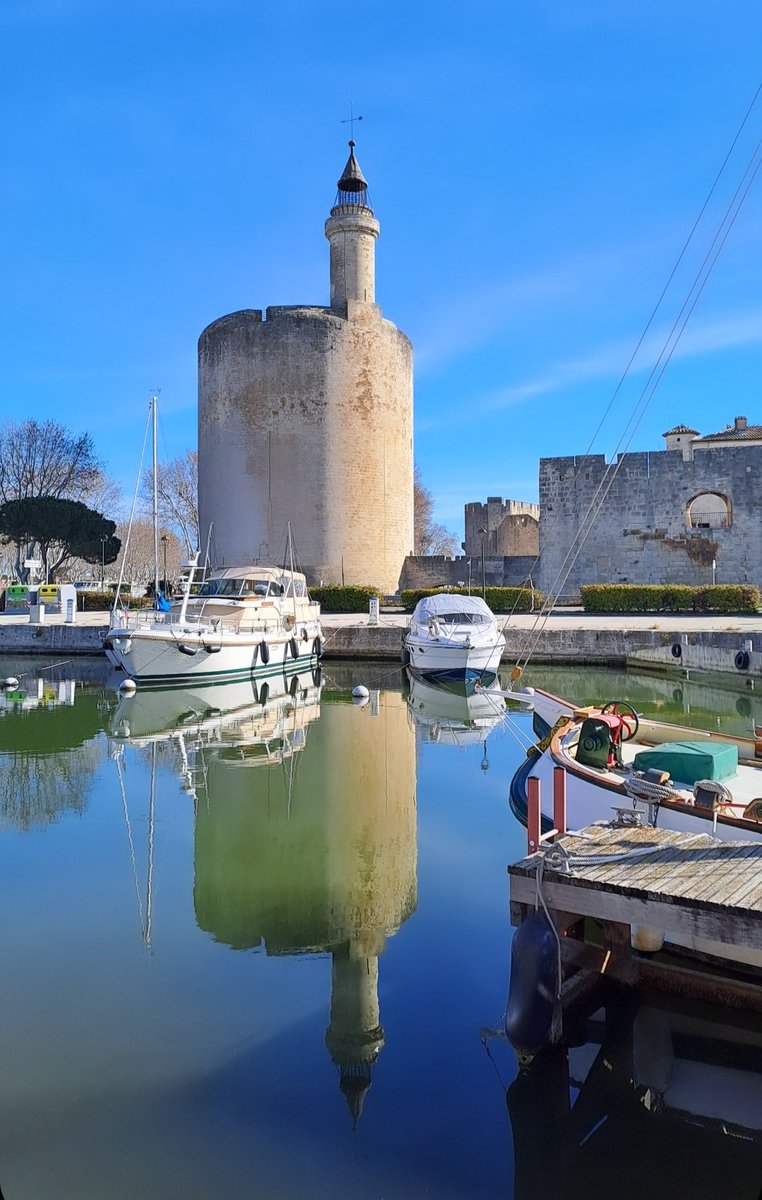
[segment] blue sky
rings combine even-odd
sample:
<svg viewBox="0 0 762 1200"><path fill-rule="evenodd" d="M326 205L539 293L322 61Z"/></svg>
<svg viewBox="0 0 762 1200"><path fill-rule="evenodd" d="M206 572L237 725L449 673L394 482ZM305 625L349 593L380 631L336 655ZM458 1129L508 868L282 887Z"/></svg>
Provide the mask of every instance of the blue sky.
<svg viewBox="0 0 762 1200"><path fill-rule="evenodd" d="M6 118L0 169L3 418L56 417L74 430L89 429L108 469L132 490L150 392L161 387L161 452L171 456L196 443L196 340L204 325L227 311L285 303L328 303L328 246L322 230L345 157L350 102L365 119L356 128L357 152L382 229L377 251L377 299L386 315L411 337L416 351L416 459L436 500L436 516L462 536L462 504L491 495L536 500L539 456L584 452L761 80L762 6L757 1L503 0L472 5L436 0L363 4L248 0L4 0L0 10L0 97ZM631 443L631 449L662 448L661 432L683 420L708 433L742 415L762 424L762 180L756 180L672 361ZM762 99L757 101L639 360L649 368L688 291L762 131ZM646 377L634 374L616 400L593 450L614 451Z"/></svg>

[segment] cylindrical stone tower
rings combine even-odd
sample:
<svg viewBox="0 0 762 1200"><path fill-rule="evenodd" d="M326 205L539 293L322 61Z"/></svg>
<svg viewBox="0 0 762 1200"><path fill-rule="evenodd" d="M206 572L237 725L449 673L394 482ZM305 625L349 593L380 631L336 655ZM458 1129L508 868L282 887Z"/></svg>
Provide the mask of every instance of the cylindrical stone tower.
<svg viewBox="0 0 762 1200"><path fill-rule="evenodd" d="M279 307L238 312L212 322L199 339L199 504L202 540L211 526L212 558L216 566L282 563L290 521L297 557L310 582L372 584L387 592L396 591L404 559L413 549L412 347L407 337L383 317L375 302L375 243L380 227L371 208L364 179L350 141L350 153L325 230L330 246L330 307Z"/></svg>

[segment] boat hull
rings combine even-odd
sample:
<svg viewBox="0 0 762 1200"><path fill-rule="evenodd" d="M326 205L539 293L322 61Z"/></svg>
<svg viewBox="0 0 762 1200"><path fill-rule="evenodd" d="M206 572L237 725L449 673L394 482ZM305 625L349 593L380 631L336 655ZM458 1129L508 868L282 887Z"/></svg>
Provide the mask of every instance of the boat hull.
<svg viewBox="0 0 762 1200"><path fill-rule="evenodd" d="M449 644L436 640L408 636L405 640L404 649L408 657L408 666L418 675L445 681L452 680L483 681L491 675L492 679L496 677L505 643L505 638L484 645L468 646L461 644Z"/></svg>
<svg viewBox="0 0 762 1200"><path fill-rule="evenodd" d="M104 648L109 661L141 686L189 685L254 676L264 678L288 671L299 671L318 664L322 643L319 632L312 631L306 640L295 636L271 638L237 635L215 636L209 633L175 629L169 634L165 631L150 628L133 630L112 630L105 639Z"/></svg>

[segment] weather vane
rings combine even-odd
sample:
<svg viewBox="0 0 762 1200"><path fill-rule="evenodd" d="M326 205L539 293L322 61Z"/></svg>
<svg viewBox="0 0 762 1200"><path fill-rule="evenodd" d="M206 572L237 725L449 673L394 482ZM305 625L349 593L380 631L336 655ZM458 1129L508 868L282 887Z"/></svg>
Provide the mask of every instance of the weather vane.
<svg viewBox="0 0 762 1200"><path fill-rule="evenodd" d="M363 115L355 116L353 112L353 105L350 103L350 118L344 119L340 123L350 123L350 137L354 142L354 132L353 128L355 120L358 122L363 120Z"/></svg>

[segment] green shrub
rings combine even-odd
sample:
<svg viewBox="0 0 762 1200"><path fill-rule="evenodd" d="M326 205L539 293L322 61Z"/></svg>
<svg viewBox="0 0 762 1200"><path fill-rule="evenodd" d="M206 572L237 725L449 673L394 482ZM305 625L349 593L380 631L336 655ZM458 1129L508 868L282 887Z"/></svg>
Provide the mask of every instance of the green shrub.
<svg viewBox="0 0 762 1200"><path fill-rule="evenodd" d="M323 612L334 613L347 612L351 613L368 612L370 598L382 598L382 593L376 587L357 585L327 585L309 588L309 592L311 599L318 601Z"/></svg>
<svg viewBox="0 0 762 1200"><path fill-rule="evenodd" d="M545 601L545 595L536 589L513 587L487 587L485 597L486 603L493 613L507 613L516 612L523 613L539 610ZM401 592L401 601L407 611L412 611L420 599L429 596L443 593L459 595L468 595L468 588L453 588L423 589L406 589ZM472 587L471 595L481 596L481 590Z"/></svg>
<svg viewBox="0 0 762 1200"><path fill-rule="evenodd" d="M677 585L591 584L581 587L582 604L586 612L612 613L659 612L697 612L754 613L759 611L761 602L759 587L746 584L730 585L726 584L701 587Z"/></svg>
<svg viewBox="0 0 762 1200"><path fill-rule="evenodd" d="M77 592L78 600L78 607L80 611L110 611L114 602L115 592L113 589L108 591L88 591L82 590ZM136 597L130 596L123 593L121 597L121 605L128 609L151 607L152 601L148 596Z"/></svg>

